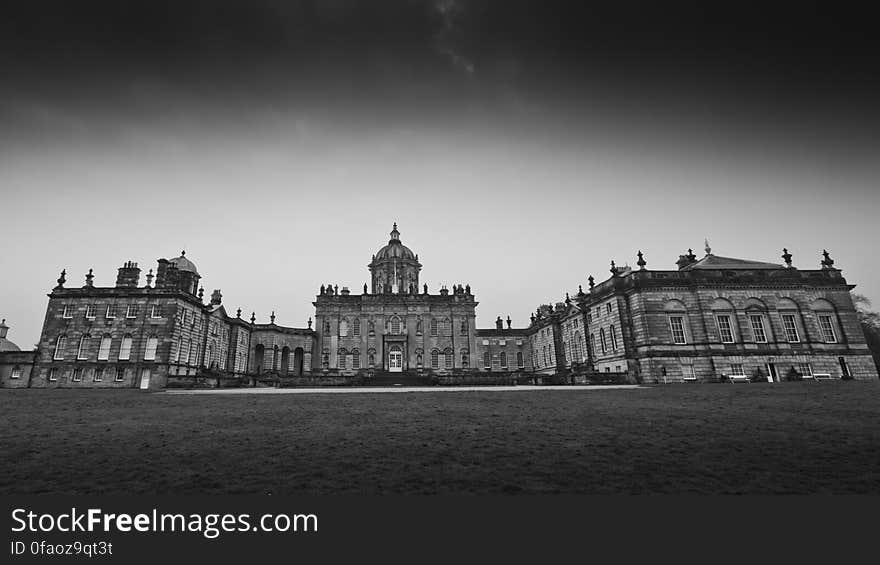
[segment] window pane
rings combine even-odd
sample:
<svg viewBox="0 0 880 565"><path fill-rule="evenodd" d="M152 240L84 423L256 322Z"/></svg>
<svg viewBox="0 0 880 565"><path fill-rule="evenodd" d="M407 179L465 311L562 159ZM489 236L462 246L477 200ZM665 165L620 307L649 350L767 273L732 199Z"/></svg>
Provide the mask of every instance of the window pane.
<svg viewBox="0 0 880 565"><path fill-rule="evenodd" d="M800 342L799 337L795 321L795 317L792 315L782 315L784 329L786 334L786 337L789 342Z"/></svg>

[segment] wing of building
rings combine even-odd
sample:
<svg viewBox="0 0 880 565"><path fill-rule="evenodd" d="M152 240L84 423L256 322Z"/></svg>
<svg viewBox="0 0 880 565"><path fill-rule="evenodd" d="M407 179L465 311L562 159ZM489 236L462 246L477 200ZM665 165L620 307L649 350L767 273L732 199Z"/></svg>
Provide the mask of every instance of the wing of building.
<svg viewBox="0 0 880 565"><path fill-rule="evenodd" d="M96 287L91 269L82 286L69 287L64 271L50 295L43 330L35 351L23 353L5 337L9 327L0 323L0 385L8 387L105 387L161 389L170 387L340 385L384 382L473 384L536 381L591 382L607 378L642 383L736 380L782 381L793 377L877 379L877 370L867 346L850 293L852 289L826 251L817 270L794 268L791 255L784 249L782 265L713 255L707 244L705 257L681 254L672 270L650 270L640 251L636 268L611 266L607 279L597 283L593 277L563 301L539 306L527 327L515 328L498 317L493 329L476 328L476 300L470 285L455 284L431 292L420 280L421 265L418 255L402 243L396 223L387 242L369 262L370 282L356 293L338 284L322 283L315 299L315 327L296 328L276 325L274 311L268 324L227 312L218 289L206 301L197 266L183 252L174 259L160 258L142 282L139 264L127 261L118 271L114 287Z"/></svg>

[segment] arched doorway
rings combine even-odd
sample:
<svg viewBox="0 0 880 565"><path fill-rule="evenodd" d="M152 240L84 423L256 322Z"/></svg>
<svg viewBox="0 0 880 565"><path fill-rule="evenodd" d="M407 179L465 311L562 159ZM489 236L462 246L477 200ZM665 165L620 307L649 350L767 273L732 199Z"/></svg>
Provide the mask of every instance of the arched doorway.
<svg viewBox="0 0 880 565"><path fill-rule="evenodd" d="M261 343L255 346L254 355L254 369L257 374L261 373L263 368L264 356L264 347Z"/></svg>
<svg viewBox="0 0 880 565"><path fill-rule="evenodd" d="M290 368L289 364L290 358L290 348L286 346L282 349L281 356L281 370L284 375L288 375Z"/></svg>
<svg viewBox="0 0 880 565"><path fill-rule="evenodd" d="M303 372L304 357L304 353L303 348L297 347L294 351L294 376L302 376Z"/></svg>
<svg viewBox="0 0 880 565"><path fill-rule="evenodd" d="M389 348L388 359L389 372L402 372L403 357L402 348L398 345L393 345Z"/></svg>

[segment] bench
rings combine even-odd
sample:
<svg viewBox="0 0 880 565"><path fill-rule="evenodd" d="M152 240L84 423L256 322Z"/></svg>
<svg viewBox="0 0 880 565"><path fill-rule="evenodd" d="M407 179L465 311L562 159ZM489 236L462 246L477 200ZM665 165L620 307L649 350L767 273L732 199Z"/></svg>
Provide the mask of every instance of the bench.
<svg viewBox="0 0 880 565"><path fill-rule="evenodd" d="M699 380L697 377L693 376L694 377L688 376L686 376L681 379L685 382L698 382Z"/></svg>
<svg viewBox="0 0 880 565"><path fill-rule="evenodd" d="M728 375L727 377L730 383L733 384L737 382L741 382L750 383L751 381L750 377L746 375Z"/></svg>
<svg viewBox="0 0 880 565"><path fill-rule="evenodd" d="M833 376L828 373L814 373L813 376L814 380L818 381L819 380L829 380L838 379L841 377Z"/></svg>

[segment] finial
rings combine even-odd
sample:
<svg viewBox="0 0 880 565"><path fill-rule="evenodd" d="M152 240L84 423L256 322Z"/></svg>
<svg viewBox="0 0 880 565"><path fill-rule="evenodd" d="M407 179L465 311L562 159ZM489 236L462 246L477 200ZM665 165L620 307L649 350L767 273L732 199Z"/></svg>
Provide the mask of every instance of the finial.
<svg viewBox="0 0 880 565"><path fill-rule="evenodd" d="M707 255L710 255L712 251L708 241L708 238L705 238L704 243L705 241L705 248L704 248Z"/></svg>
<svg viewBox="0 0 880 565"><path fill-rule="evenodd" d="M273 310L270 315L270 320L273 325L274 325L276 316L275 315L275 311Z"/></svg>
<svg viewBox="0 0 880 565"><path fill-rule="evenodd" d="M203 298L204 292L204 288L203 286L199 288L198 292L198 296L199 300L202 300Z"/></svg>
<svg viewBox="0 0 880 565"><path fill-rule="evenodd" d="M252 325L253 323L254 325L256 317L255 316L255 312L252 311L252 315L250 319Z"/></svg>
<svg viewBox="0 0 880 565"><path fill-rule="evenodd" d="M239 320L241 317L241 313L242 311L240 307L237 310L237 316L236 316Z"/></svg>
<svg viewBox="0 0 880 565"><path fill-rule="evenodd" d="M617 274L617 270L616 265L614 260L611 261L611 265L610 272L613 274Z"/></svg>
<svg viewBox="0 0 880 565"><path fill-rule="evenodd" d="M151 287L152 285L152 281L154 277L152 268L150 269L146 277L147 281L147 287Z"/></svg>
<svg viewBox="0 0 880 565"><path fill-rule="evenodd" d="M364 283L363 288L363 293L364 295L368 294L368 287L367 283Z"/></svg>
<svg viewBox="0 0 880 565"><path fill-rule="evenodd" d="M581 283L578 287L579 288L578 295L584 295L584 294Z"/></svg>
<svg viewBox="0 0 880 565"><path fill-rule="evenodd" d="M92 287L93 285L93 279L94 277L92 268L90 268L88 273L85 275L86 285L88 287Z"/></svg>
<svg viewBox="0 0 880 565"><path fill-rule="evenodd" d="M393 227L393 228L390 234L391 236L391 242L399 240L399 233L396 222L394 222Z"/></svg>
<svg viewBox="0 0 880 565"><path fill-rule="evenodd" d="M511 328L512 321L509 315L508 316L506 320L508 329L512 329Z"/></svg>
<svg viewBox="0 0 880 565"><path fill-rule="evenodd" d="M588 278L588 284L591 292L595 285L595 280L593 276L591 274Z"/></svg>
<svg viewBox="0 0 880 565"><path fill-rule="evenodd" d="M185 256L186 251L184 250L181 251L181 256Z"/></svg>
<svg viewBox="0 0 880 565"><path fill-rule="evenodd" d="M637 254L638 259L637 264L639 266L640 270L644 270L646 265L646 261L644 259L643 254L641 250L639 250Z"/></svg>
<svg viewBox="0 0 880 565"><path fill-rule="evenodd" d="M57 281L58 284L56 288L63 288L63 286L66 281L66 269L63 269Z"/></svg>
<svg viewBox="0 0 880 565"><path fill-rule="evenodd" d="M781 257L782 257L787 267L790 268L792 267L792 256L789 252L787 248L783 248L783 253Z"/></svg>
<svg viewBox="0 0 880 565"><path fill-rule="evenodd" d="M308 329L311 329L312 325L312 319L313 318L309 317L308 322Z"/></svg>
<svg viewBox="0 0 880 565"><path fill-rule="evenodd" d="M566 292L566 296L565 300L566 304L570 304L571 300L568 292Z"/></svg>
<svg viewBox="0 0 880 565"><path fill-rule="evenodd" d="M689 261L694 262L696 259L696 257L694 253L693 252L692 248L689 248L687 257Z"/></svg>

